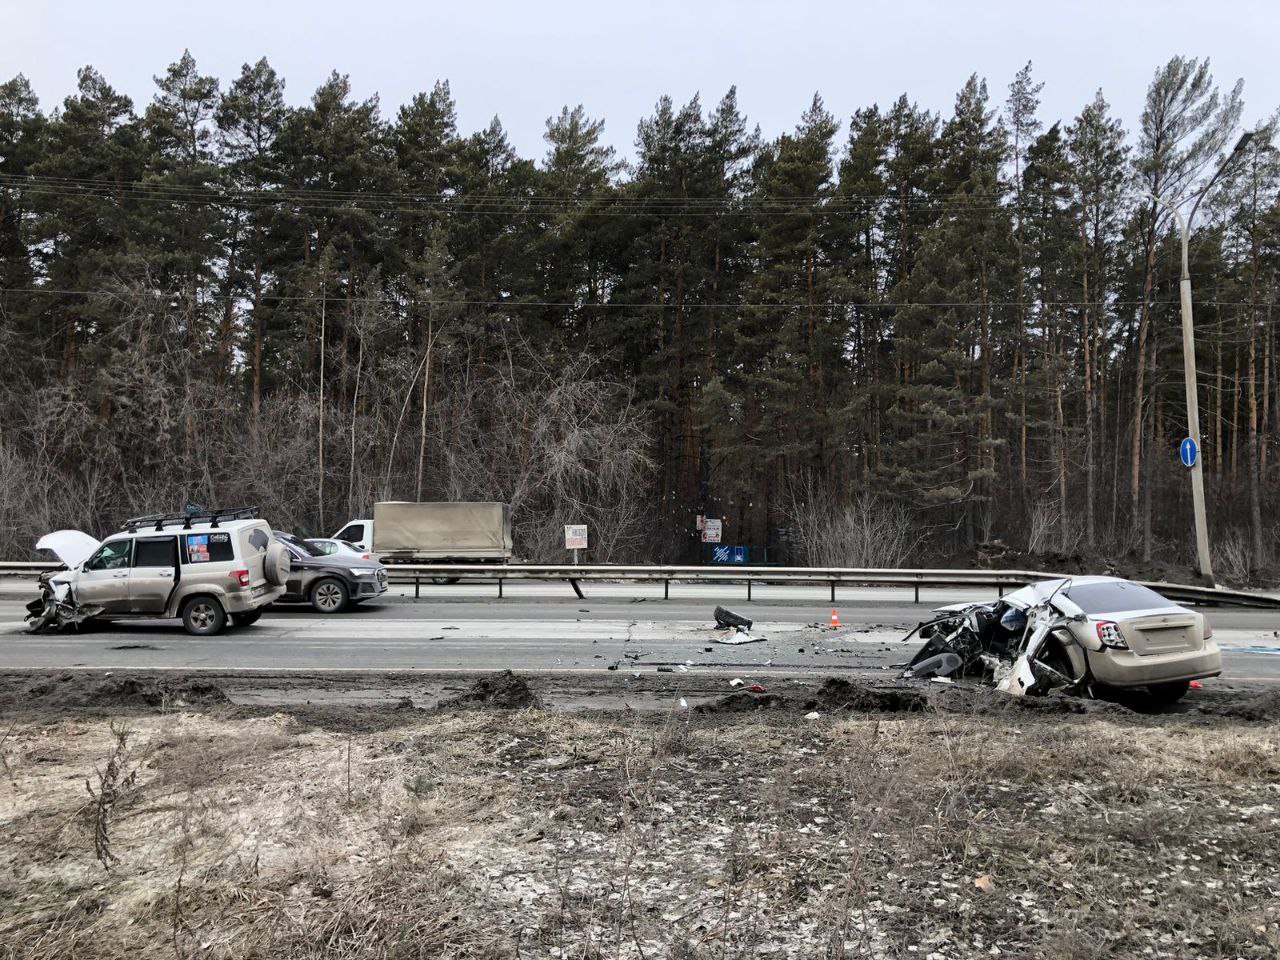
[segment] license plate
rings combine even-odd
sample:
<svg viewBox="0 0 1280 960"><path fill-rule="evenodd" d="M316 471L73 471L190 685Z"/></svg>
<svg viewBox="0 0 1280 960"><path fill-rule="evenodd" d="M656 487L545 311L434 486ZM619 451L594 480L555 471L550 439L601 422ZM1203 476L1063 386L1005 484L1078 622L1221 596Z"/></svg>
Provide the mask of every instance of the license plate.
<svg viewBox="0 0 1280 960"><path fill-rule="evenodd" d="M267 589L265 585L262 585L253 587L252 594L255 598L263 595L266 593Z"/></svg>

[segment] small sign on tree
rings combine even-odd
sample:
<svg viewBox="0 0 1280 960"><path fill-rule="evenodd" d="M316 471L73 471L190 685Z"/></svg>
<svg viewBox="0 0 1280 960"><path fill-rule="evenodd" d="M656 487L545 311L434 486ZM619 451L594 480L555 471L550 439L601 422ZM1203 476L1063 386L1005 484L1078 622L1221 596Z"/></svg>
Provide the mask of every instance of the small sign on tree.
<svg viewBox="0 0 1280 960"><path fill-rule="evenodd" d="M566 525L564 529L565 531L565 549L570 550L584 550L588 548L588 528L586 524L580 525Z"/></svg>
<svg viewBox="0 0 1280 960"><path fill-rule="evenodd" d="M718 519L706 518L702 532L702 542L707 543L720 543L722 535L722 520Z"/></svg>

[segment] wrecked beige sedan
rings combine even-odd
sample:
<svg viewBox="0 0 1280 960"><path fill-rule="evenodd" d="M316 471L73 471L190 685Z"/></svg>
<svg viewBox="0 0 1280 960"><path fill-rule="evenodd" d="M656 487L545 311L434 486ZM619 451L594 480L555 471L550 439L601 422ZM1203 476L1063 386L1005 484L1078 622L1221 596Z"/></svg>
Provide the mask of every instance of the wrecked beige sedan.
<svg viewBox="0 0 1280 960"><path fill-rule="evenodd" d="M1004 692L1020 696L1059 691L1092 695L1095 685L1123 689L1144 689L1152 700L1172 704L1187 692L1191 681L1221 674L1221 655L1205 615L1176 604L1143 585L1114 577L1087 576L1040 582L1021 589L993 603L956 605L935 611L937 617L915 628L927 642L907 666L906 677L983 676Z"/></svg>

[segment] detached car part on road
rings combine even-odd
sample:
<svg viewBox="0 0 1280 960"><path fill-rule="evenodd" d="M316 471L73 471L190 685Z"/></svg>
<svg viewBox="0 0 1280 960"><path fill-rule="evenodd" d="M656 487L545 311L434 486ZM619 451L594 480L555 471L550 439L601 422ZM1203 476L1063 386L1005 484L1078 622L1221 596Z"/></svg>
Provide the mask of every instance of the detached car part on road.
<svg viewBox="0 0 1280 960"><path fill-rule="evenodd" d="M318 612L324 614L338 613L358 603L381 596L388 590L388 577L386 569L381 563L354 555L326 554L322 548L292 534L276 531L275 538L289 552L289 568L284 596L279 599L283 603L307 602Z"/></svg>
<svg viewBox="0 0 1280 960"><path fill-rule="evenodd" d="M264 607L283 595L288 574L288 551L273 541L268 523L257 518L255 508L185 514L145 516L127 521L123 530L101 542L78 530L62 530L43 536L36 549L53 551L68 569L43 573L39 579L41 596L27 605L29 630L36 632L81 624L94 620L181 618L185 629L192 635L216 635L229 623L245 627L257 621Z"/></svg>
<svg viewBox="0 0 1280 960"><path fill-rule="evenodd" d="M1039 695L1059 691L1092 695L1095 685L1121 689L1145 689L1153 700L1171 704L1186 694L1191 681L1220 675L1222 658L1206 616L1175 604L1146 586L1114 577L1090 576L1046 581L1027 586L995 602L959 604L937 610L935 619L920 624L906 639L918 632L927 641L907 667L905 677L983 677L1002 691L1016 696Z"/></svg>

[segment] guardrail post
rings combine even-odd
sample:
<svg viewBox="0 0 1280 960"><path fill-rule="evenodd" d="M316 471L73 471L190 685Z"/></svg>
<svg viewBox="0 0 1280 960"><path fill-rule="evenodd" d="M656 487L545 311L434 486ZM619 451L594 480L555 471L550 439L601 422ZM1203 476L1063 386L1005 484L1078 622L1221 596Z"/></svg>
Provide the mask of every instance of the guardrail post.
<svg viewBox="0 0 1280 960"><path fill-rule="evenodd" d="M998 598L1003 598L1003 584L997 584L998 594Z"/></svg>
<svg viewBox="0 0 1280 960"><path fill-rule="evenodd" d="M664 600L669 600L669 593L670 579L664 581Z"/></svg>
<svg viewBox="0 0 1280 960"><path fill-rule="evenodd" d="M752 585L753 581L749 578L747 581L747 600L750 602L752 599Z"/></svg>
<svg viewBox="0 0 1280 960"><path fill-rule="evenodd" d="M918 582L914 586L914 603L919 605L920 599L920 586Z"/></svg>
<svg viewBox="0 0 1280 960"><path fill-rule="evenodd" d="M420 599L420 573L415 572L414 578L415 594L415 600Z"/></svg>
<svg viewBox="0 0 1280 960"><path fill-rule="evenodd" d="M498 580L498 598L501 599L503 598L503 586L504 582L503 578L499 577Z"/></svg>
<svg viewBox="0 0 1280 960"><path fill-rule="evenodd" d="M836 601L836 583L833 579L830 583L830 602L834 605Z"/></svg>

